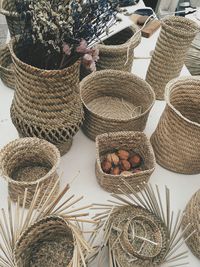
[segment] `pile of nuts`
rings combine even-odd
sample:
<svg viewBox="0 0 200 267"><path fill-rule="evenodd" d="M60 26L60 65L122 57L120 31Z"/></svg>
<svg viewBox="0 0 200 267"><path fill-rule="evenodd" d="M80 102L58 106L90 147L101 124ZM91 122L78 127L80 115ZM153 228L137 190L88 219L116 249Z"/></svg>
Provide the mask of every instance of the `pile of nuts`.
<svg viewBox="0 0 200 267"><path fill-rule="evenodd" d="M142 157L137 153L133 152L129 152L123 149L119 150L114 153L109 153L104 156L103 159L101 163L101 167L104 172L108 174L128 176L134 174L132 173L137 173L142 171L143 161Z"/></svg>

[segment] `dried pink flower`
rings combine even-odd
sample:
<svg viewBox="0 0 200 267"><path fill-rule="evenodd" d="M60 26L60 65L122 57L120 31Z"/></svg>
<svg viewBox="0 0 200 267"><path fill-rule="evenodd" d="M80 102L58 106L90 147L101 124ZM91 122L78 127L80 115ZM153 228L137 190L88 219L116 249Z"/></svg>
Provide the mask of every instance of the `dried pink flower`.
<svg viewBox="0 0 200 267"><path fill-rule="evenodd" d="M63 46L63 52L67 55L69 56L71 54L71 50L69 45L66 43L64 43Z"/></svg>
<svg viewBox="0 0 200 267"><path fill-rule="evenodd" d="M96 63L99 59L99 49L97 47L93 47L91 50L91 54L93 58L93 59Z"/></svg>
<svg viewBox="0 0 200 267"><path fill-rule="evenodd" d="M76 52L85 54L86 53L88 52L87 44L86 40L82 39L80 42L79 46L76 48Z"/></svg>
<svg viewBox="0 0 200 267"><path fill-rule="evenodd" d="M93 55L87 54L85 54L82 59L82 63L86 69L88 69L92 71L96 71L96 65L94 60L92 56Z"/></svg>

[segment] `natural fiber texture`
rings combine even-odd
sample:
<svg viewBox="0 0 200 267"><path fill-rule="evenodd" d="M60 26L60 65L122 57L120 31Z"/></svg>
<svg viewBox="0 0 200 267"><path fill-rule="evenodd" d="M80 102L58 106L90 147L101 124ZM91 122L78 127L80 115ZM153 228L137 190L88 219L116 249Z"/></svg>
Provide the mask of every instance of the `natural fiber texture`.
<svg viewBox="0 0 200 267"><path fill-rule="evenodd" d="M11 142L4 147L1 151L0 158L0 163L2 175L5 177L8 182L8 191L11 199L16 202L20 199L21 206L23 202L23 196L26 188L28 188L28 193L26 201L26 206L29 206L31 202L36 189L36 188L41 187L39 202L42 197L48 186L50 187L47 189L51 191L55 183L59 178L56 172L59 164L60 154L58 150L55 146L44 140L36 138L22 138ZM59 183L56 190L57 192L59 188Z"/></svg>
<svg viewBox="0 0 200 267"><path fill-rule="evenodd" d="M106 70L93 73L81 81L80 86L80 91L85 113L85 118L83 126L83 130L86 135L93 140L95 140L96 136L103 133L121 131L143 131L146 125L147 119L155 100L155 96L153 91L149 85L145 81L133 74L116 70Z"/></svg>
<svg viewBox="0 0 200 267"><path fill-rule="evenodd" d="M200 214L200 190L198 190L193 196L187 205L185 211L184 218L183 216L182 228L185 228L186 225L190 223L191 224L191 228L189 229L189 233L190 233L195 230L195 234L190 237L186 242L186 243L194 255L200 259ZM188 232L186 232L185 235L188 235Z"/></svg>
<svg viewBox="0 0 200 267"><path fill-rule="evenodd" d="M7 208L0 210L2 220L0 220L0 263L1 267L25 267L29 266L34 267L53 267L57 266L62 267L81 267L86 266L86 259L92 251L91 247L84 237L84 227L83 223L88 223L93 224L94 220L87 219L88 213L83 210L91 208L91 204L80 208L75 205L83 198L81 197L77 198L73 195L67 196L66 194L69 189L69 185L64 186L61 192L54 192L58 184L58 179L50 192L48 189L50 185L47 185L47 190L43 193L42 198L46 198L46 201L41 201L39 205L36 205L40 197L41 189L40 187L36 189L30 207L25 210L25 204L29 189L28 188L22 196L23 200L23 206L20 206L19 201L13 204L8 196Z"/></svg>
<svg viewBox="0 0 200 267"><path fill-rule="evenodd" d="M193 174L200 173L200 156L199 158L200 144L199 140L200 138L200 93L199 95L200 87L200 76L186 77L173 80L166 85L165 99L167 104L155 131L151 137L151 141L156 158L157 163L170 170L181 173L188 174Z"/></svg>
<svg viewBox="0 0 200 267"><path fill-rule="evenodd" d="M4 15L5 15L8 26L10 33L11 37L13 37L24 32L25 26L25 22L21 19L19 14L16 11L15 1L13 0L2 0L2 3L0 3L0 13Z"/></svg>
<svg viewBox="0 0 200 267"><path fill-rule="evenodd" d="M130 28L127 28L119 33L108 39L103 43L105 44L100 44L98 45L100 58L97 63L97 70L112 69L127 71L131 72L134 56L134 50L136 46L140 43L141 39L141 32L137 32L140 30L139 29L134 23Z"/></svg>
<svg viewBox="0 0 200 267"><path fill-rule="evenodd" d="M156 95L156 99L164 100L164 90L167 83L172 79L178 77L180 73L183 66L185 57L190 45L198 31L200 31L197 24L191 20L179 16L171 16L163 19L162 24L162 28L159 37L157 41L155 50L152 57L147 73L146 77L146 81L151 85L154 90Z"/></svg>
<svg viewBox="0 0 200 267"><path fill-rule="evenodd" d="M3 83L7 86L13 89L15 88L15 78L12 61L9 49L7 45L3 45L5 46L0 46L0 77Z"/></svg>
<svg viewBox="0 0 200 267"><path fill-rule="evenodd" d="M54 216L50 216L38 221L26 230L21 236L16 244L14 255L15 261L17 266L22 267L30 266L33 267L53 267L57 266L62 267L67 267L72 266L71 263L73 256L74 249L74 245L73 234L66 221L62 217Z"/></svg>
<svg viewBox="0 0 200 267"><path fill-rule="evenodd" d="M127 188L124 184L124 180L137 191L142 189L144 185L144 182L148 182L149 179L155 168L155 159L154 155L153 150L149 141L144 133L138 132L118 132L114 133L103 134L96 137L96 156L97 160L96 165L96 174L97 180L101 187L110 192L115 193L120 193ZM144 163L143 170L138 173L134 173L128 176L118 175L113 175L103 172L101 165L102 157L108 153L112 153L120 149L124 149L130 152L137 152L143 159ZM130 193L130 190L127 191Z"/></svg>
<svg viewBox="0 0 200 267"><path fill-rule="evenodd" d="M168 188L165 188L165 192L161 193L157 185L155 190L151 185L145 185L142 192L136 192L134 188L124 180L124 186L128 187L123 189L123 195L112 194L113 198L109 200L111 204L96 204L96 209L102 211L94 217L100 221L97 225L94 235L94 240L99 238L103 233L104 240L95 252L99 256L98 261L103 260L103 248L108 246L109 260L109 266L114 267L146 267L167 266L181 266L186 264L184 261L186 257L187 251L178 251L183 243L182 240L183 234L190 228L187 223L181 234L180 227L182 220L182 215L180 211L177 215L170 209L170 192ZM195 232L191 231L189 235L185 235L186 239ZM131 194L127 193L131 190ZM102 233L99 229L103 229Z"/></svg>
<svg viewBox="0 0 200 267"><path fill-rule="evenodd" d="M16 55L18 55L23 47L18 48L15 43L10 43L11 54L13 59L16 78L16 89L11 108L11 118L20 136L24 137L29 136L33 136L44 139L56 145L59 149L62 155L66 153L71 146L73 137L77 132L82 124L83 116L83 111L79 93L78 94L79 74L79 68L80 62L78 61L68 68L60 70L45 70L36 68L22 62Z"/></svg>

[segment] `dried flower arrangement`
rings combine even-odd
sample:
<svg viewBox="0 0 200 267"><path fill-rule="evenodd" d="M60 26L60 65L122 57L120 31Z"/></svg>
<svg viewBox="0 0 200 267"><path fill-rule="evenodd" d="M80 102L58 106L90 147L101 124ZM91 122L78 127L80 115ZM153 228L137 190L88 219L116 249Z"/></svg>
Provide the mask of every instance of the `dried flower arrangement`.
<svg viewBox="0 0 200 267"><path fill-rule="evenodd" d="M27 211L25 206L28 190L25 191L23 205L21 208L19 201L14 206L9 197L8 200L8 209L6 210L2 209L0 224L0 266L5 267L33 266L48 267L60 266L67 267L75 267L86 266L86 259L88 255L92 251L91 247L82 235L84 231L79 223L93 223L94 221L84 218L88 213L82 211L90 206L79 207L75 208L74 205L79 202L82 198L75 198L74 195L70 196L65 196L69 189L69 185L65 186L61 192L56 194L54 201L50 201L57 185L57 181L49 194L44 193L47 197L46 202L41 201L39 206L36 206L40 190L39 186L36 190L30 207Z"/></svg>
<svg viewBox="0 0 200 267"><path fill-rule="evenodd" d="M44 69L62 69L71 65L80 58L82 58L82 62L87 69L95 70L95 64L98 59L98 49L93 45L99 40L99 36L109 28L115 21L117 1L103 0L98 1L92 0L88 0L84 1L80 0L15 0L17 12L21 15L22 20L26 19L26 30L22 33L20 42L23 44L23 55L18 55L21 60L28 64Z"/></svg>
<svg viewBox="0 0 200 267"><path fill-rule="evenodd" d="M124 183L132 194L128 194L125 190L121 190L124 195L111 194L114 199L110 200L110 204L96 204L95 208L101 210L95 217L99 222L94 233L91 238L92 242L96 242L97 237L104 231L104 239L101 245L96 247L96 252L89 258L92 260L97 257L98 263L103 259L105 248L108 248L109 260L110 267L155 267L163 264L169 267L176 266L183 266L188 264L185 260L188 252L179 250L184 242L182 239L184 235L185 241L196 231L191 231L186 235L187 230L191 227L190 223L185 225L180 232L183 216L179 210L177 217L170 209L170 192L168 188L165 189L165 199L163 202L158 186L156 186L156 190L150 185L145 184L144 190L138 193L125 180Z"/></svg>

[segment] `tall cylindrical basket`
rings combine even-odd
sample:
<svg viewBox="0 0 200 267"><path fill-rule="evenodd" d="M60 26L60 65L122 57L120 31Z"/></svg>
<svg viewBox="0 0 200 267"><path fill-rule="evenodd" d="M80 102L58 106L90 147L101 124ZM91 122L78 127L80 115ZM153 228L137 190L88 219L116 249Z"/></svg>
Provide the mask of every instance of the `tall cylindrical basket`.
<svg viewBox="0 0 200 267"><path fill-rule="evenodd" d="M69 67L61 70L47 70L36 68L21 61L18 56L23 52L23 46L20 47L17 42L13 40L10 44L10 50L13 61L16 80L16 89L11 108L11 118L13 123L17 129L20 137L37 137L48 141L56 145L63 156L70 148L72 143L72 139L79 129L83 120L83 111L79 93L78 91L79 81L79 72L80 62L77 61Z"/></svg>
<svg viewBox="0 0 200 267"><path fill-rule="evenodd" d="M200 96L200 76L196 76L192 77L186 77L174 79L167 84L165 94L166 106L155 131L151 137L151 141L156 158L157 163L166 168L175 172L187 174L193 174L200 173Z"/></svg>
<svg viewBox="0 0 200 267"><path fill-rule="evenodd" d="M147 73L146 77L146 81L151 85L155 92L157 99L164 100L164 90L167 83L172 79L178 77L180 73L184 63L186 53L195 36L199 30L199 28L197 24L191 20L183 17L170 16L163 19L162 24L162 28L158 39L156 45Z"/></svg>
<svg viewBox="0 0 200 267"><path fill-rule="evenodd" d="M46 195L53 189L55 184L59 179L57 172L58 165L60 160L60 154L57 148L52 144L44 140L36 138L21 138L8 143L0 152L0 167L2 175L8 182L8 192L11 199L15 202L19 201L22 206L25 192L27 188L26 203L25 203L28 208L32 200L35 193L36 187L39 191L38 201L45 200L45 196L43 199L44 192L46 191ZM59 183L57 183L57 187L55 189L55 193L57 193L59 189Z"/></svg>
<svg viewBox="0 0 200 267"><path fill-rule="evenodd" d="M97 63L97 70L112 69L127 71L131 72L134 56L134 51L135 47L137 47L141 40L141 33L137 31L140 29L134 24L131 27L124 30L112 37L105 41L105 44L100 44L98 45L99 51L99 57L100 57Z"/></svg>

